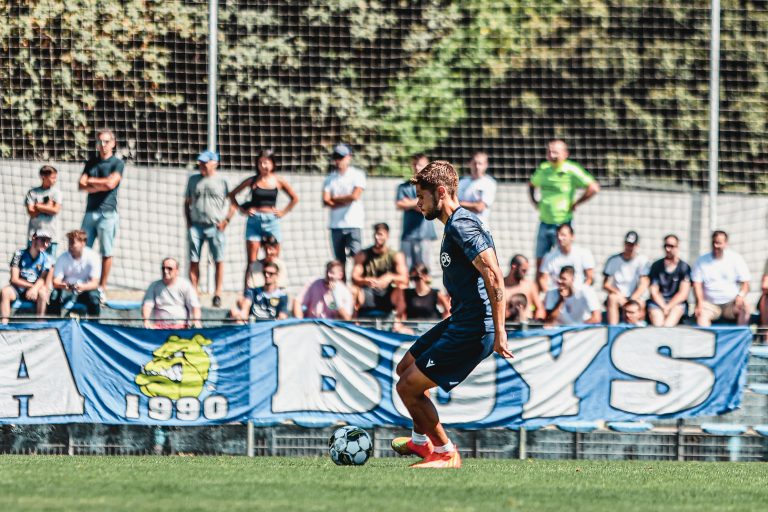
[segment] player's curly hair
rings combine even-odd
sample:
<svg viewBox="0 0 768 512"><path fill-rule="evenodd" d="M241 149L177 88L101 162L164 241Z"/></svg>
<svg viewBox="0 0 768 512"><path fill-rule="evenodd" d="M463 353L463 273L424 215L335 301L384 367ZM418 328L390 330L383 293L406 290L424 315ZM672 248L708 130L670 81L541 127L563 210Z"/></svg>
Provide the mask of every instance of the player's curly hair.
<svg viewBox="0 0 768 512"><path fill-rule="evenodd" d="M410 181L411 183L429 191L434 194L438 186L444 186L451 197L455 197L458 189L458 175L456 170L450 162L441 160L437 160L431 162L416 174Z"/></svg>

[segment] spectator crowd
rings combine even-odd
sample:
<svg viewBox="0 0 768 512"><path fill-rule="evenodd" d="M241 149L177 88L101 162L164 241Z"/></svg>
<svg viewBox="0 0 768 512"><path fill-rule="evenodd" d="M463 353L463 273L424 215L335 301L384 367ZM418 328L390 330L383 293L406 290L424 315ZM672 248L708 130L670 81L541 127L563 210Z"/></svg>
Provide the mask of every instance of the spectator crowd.
<svg viewBox="0 0 768 512"><path fill-rule="evenodd" d="M227 315L237 323L293 317L349 320L371 318L392 319L395 331L411 332L406 321L432 321L450 316L450 298L433 284L428 266L438 243L435 226L421 214L415 186L407 179L394 190L394 208L403 212L398 248L393 245L387 223L373 223L373 245L364 248L366 172L354 165L354 151L349 145L341 143L332 148L330 172L317 195L329 212L329 243L334 259L326 263L323 274L309 283L292 299L282 285L288 272L281 258L281 221L300 200L287 178L279 173L276 155L269 149L259 153L255 173L230 190L227 180L219 173L220 154L206 150L197 157L198 172L189 178L184 194L184 217L187 225L189 266L186 278L180 274L179 259L170 255L161 262L160 278L149 285L140 306L145 328L180 328L201 326L202 310L198 289L201 253L205 244L215 263L215 288L210 306L221 308L227 229L234 215L246 215L245 237L247 260L243 273L243 292ZM600 185L590 173L569 158L568 145L561 139L548 142L545 160L532 173L529 184L530 199L539 216L533 265L523 253L512 256L505 280L507 322L551 326L591 323L646 325L671 327L683 322L709 327L714 322L746 325L755 311L760 325L768 325L768 262L762 278L762 294L754 309L747 301L751 276L743 257L728 247L728 234L720 229L711 233L711 250L697 258L692 267L680 257L680 240L675 233L664 236L659 259L652 260L641 251L640 234L631 229L617 245L618 252L603 262L601 276L595 276L596 260L588 247L579 244L573 222L577 209L600 193ZM97 132L96 152L85 164L77 185L88 197L81 225L67 232L67 250L57 254L63 193L57 188L58 169L48 164L40 167L40 185L29 190L24 201L29 218L26 245L14 252L10 264L10 281L0 290L0 318L6 324L15 308L26 307L39 316L64 315L76 308L97 318L105 301L119 223L118 195L125 164L115 153L117 141L111 129ZM468 175L459 179L458 198L461 206L478 216L488 230L498 185L489 172L489 154L477 150L467 162ZM411 156L411 173L416 173L430 162L427 155L420 153ZM277 204L282 193L288 200L282 209ZM598 279L603 293L594 290Z"/></svg>

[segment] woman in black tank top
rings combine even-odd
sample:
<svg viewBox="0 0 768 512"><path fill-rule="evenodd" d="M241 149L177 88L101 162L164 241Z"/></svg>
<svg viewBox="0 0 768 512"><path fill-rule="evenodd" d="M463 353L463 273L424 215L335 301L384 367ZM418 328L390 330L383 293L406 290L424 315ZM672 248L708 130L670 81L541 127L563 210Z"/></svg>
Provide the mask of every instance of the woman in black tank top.
<svg viewBox="0 0 768 512"><path fill-rule="evenodd" d="M392 300L396 307L399 327L393 329L402 332L408 331L399 322L406 320L437 320L448 317L450 313L450 300L448 296L436 289L430 287L431 280L428 268L422 263L412 266L410 273L410 277L415 287L404 290L397 289L393 295Z"/></svg>
<svg viewBox="0 0 768 512"><path fill-rule="evenodd" d="M250 270L253 263L257 261L260 248L263 240L267 237L274 238L279 246L281 240L280 223L279 219L291 211L298 202L298 196L287 180L277 174L273 150L262 150L259 156L256 175L250 177L241 182L229 195L230 199L243 214L247 215L246 234L247 263L245 275L245 288L259 286L260 282L250 282ZM291 199L284 209L277 208L277 198L281 190ZM249 197L246 202L239 203L236 196L247 188Z"/></svg>

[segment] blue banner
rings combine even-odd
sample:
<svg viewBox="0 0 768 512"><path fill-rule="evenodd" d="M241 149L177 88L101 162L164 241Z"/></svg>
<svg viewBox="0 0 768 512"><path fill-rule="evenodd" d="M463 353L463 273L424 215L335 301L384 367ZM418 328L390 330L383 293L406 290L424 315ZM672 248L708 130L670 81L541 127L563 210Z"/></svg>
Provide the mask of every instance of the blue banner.
<svg viewBox="0 0 768 512"><path fill-rule="evenodd" d="M336 322L292 320L213 329L169 331L106 326L98 323L66 321L0 327L0 423L62 423L73 422L119 424L196 425L251 421L260 426L290 421L307 426L329 425L340 421L362 426L411 424L407 412L396 392L395 365L405 354L415 338ZM719 415L739 407L745 381L751 331L738 327L694 328L633 328L626 326L579 326L512 332L508 341L515 358L506 361L494 355L483 361L465 381L448 393L436 388L431 395L444 424L465 428L538 426L573 420L631 420Z"/></svg>

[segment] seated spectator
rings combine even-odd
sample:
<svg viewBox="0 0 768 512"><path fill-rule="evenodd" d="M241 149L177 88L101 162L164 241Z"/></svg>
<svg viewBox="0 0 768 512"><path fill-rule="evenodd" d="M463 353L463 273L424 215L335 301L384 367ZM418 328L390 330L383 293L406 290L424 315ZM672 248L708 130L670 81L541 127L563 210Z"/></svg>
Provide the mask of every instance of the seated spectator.
<svg viewBox="0 0 768 512"><path fill-rule="evenodd" d="M56 185L58 172L54 166L45 165L40 168L39 173L41 180L41 186L28 190L25 201L26 209L29 216L28 229L28 235L31 241L34 231L43 230L49 234L51 241L46 251L55 259L57 252L57 242L59 234L59 224L58 215L61 209L63 195L61 191Z"/></svg>
<svg viewBox="0 0 768 512"><path fill-rule="evenodd" d="M280 244L274 235L267 234L262 237L261 242L265 254L264 258L257 260L249 265L246 277L246 285L245 290L264 286L265 282L263 271L265 263L273 263L277 265L279 271L277 285L281 286L281 277L287 275L284 263L279 258L281 250Z"/></svg>
<svg viewBox="0 0 768 512"><path fill-rule="evenodd" d="M713 321L722 320L729 322L734 322L738 325L747 325L750 313L750 309L744 300L749 290L750 272L743 258L737 253L727 248L728 240L727 232L717 230L712 233L712 252L703 255L696 261L692 274L694 293L696 300L695 315L697 324L701 326L709 326Z"/></svg>
<svg viewBox="0 0 768 512"><path fill-rule="evenodd" d="M313 318L351 320L354 311L354 301L352 293L344 281L344 268L340 261L334 260L326 264L326 278L318 279L308 284L294 302L294 317L299 318Z"/></svg>
<svg viewBox="0 0 768 512"><path fill-rule="evenodd" d="M545 298L545 307L547 311L546 325L566 325L587 323L594 324L600 323L601 319L600 305L596 294L591 287L575 282L575 269L568 264L560 270L558 287L547 292Z"/></svg>
<svg viewBox="0 0 768 512"><path fill-rule="evenodd" d="M230 312L231 317L239 323L245 324L252 318L258 321L269 320L280 320L288 318L288 296L285 289L278 287L279 268L275 262L264 262L263 267L264 286L247 289L243 297L238 299L236 307L232 308Z"/></svg>
<svg viewBox="0 0 768 512"><path fill-rule="evenodd" d="M507 322L516 323L526 323L530 318L530 311L527 296L521 293L516 293L508 297L507 296L506 320Z"/></svg>
<svg viewBox="0 0 768 512"><path fill-rule="evenodd" d="M365 317L378 312L391 312L395 309L392 300L392 293L395 288L401 286L407 286L408 280L404 257L402 253L388 247L389 227L386 223L377 223L374 227L374 245L355 255L352 277L352 281L356 288L355 293L358 317Z"/></svg>
<svg viewBox="0 0 768 512"><path fill-rule="evenodd" d="M648 318L653 326L673 327L679 324L681 318L688 315L688 298L691 287L691 270L689 265L679 257L679 238L671 233L664 238L664 244L665 256L652 264L649 274L650 284L650 298L647 304Z"/></svg>
<svg viewBox="0 0 768 512"><path fill-rule="evenodd" d="M431 287L431 278L428 267L421 263L413 266L410 272L410 278L414 283L413 288L404 289L400 288L395 289L392 294L392 300L396 308L398 322L406 320L438 320L450 316L450 298L439 290Z"/></svg>
<svg viewBox="0 0 768 512"><path fill-rule="evenodd" d="M574 283L580 285L592 286L595 261L591 251L573 243L574 237L573 228L568 224L562 224L557 228L556 237L556 246L544 256L538 278L539 289L545 291L558 288L557 277L564 266L572 266L575 270Z"/></svg>
<svg viewBox="0 0 768 512"><path fill-rule="evenodd" d="M68 312L76 304L85 305L88 316L98 316L100 312L99 280L101 276L101 257L90 248L86 247L87 235L84 230L75 230L67 233L68 245L68 251L63 253L56 261L54 270L53 285L53 290L49 311L56 313Z"/></svg>
<svg viewBox="0 0 768 512"><path fill-rule="evenodd" d="M526 322L531 319L532 313L535 319L543 321L547 315L543 304L539 296L539 289L535 282L526 277L529 269L529 263L527 258L521 254L517 254L511 259L509 273L504 277L505 289L505 294L507 298L507 315L506 320L512 322ZM510 319L509 315L515 312L520 302L519 298L515 300L515 304L511 304L512 298L518 294L522 294L526 299L526 303L529 309L517 320Z"/></svg>
<svg viewBox="0 0 768 512"><path fill-rule="evenodd" d="M0 291L0 320L3 324L7 324L10 315L11 305L15 300L19 299L35 303L36 307L36 315L40 317L45 315L49 297L51 282L52 258L46 251L51 242L50 234L42 229L38 229L33 233L30 247L16 251L10 263L10 283Z"/></svg>
<svg viewBox="0 0 768 512"><path fill-rule="evenodd" d="M625 235L623 252L611 256L606 262L603 274L604 278L603 288L608 294L606 302L607 324L614 325L619 322L621 310L628 301L633 300L639 303L647 290L649 281L648 277L649 267L647 258L637 252L639 237L635 231L630 231Z"/></svg>
<svg viewBox="0 0 768 512"><path fill-rule="evenodd" d="M761 289L762 293L757 305L759 313L759 326L763 333L764 340L768 343L768 260L766 260L761 281Z"/></svg>
<svg viewBox="0 0 768 512"><path fill-rule="evenodd" d="M629 299L624 305L622 309L623 316L622 321L628 324L641 327L647 325L643 317L643 312L641 304L637 301L633 299Z"/></svg>
<svg viewBox="0 0 768 512"><path fill-rule="evenodd" d="M164 258L161 268L162 279L154 282L149 286L143 299L142 308L142 316L145 328L166 329L183 329L191 326L201 328L201 305L195 288L189 280L179 277L179 262L173 258Z"/></svg>

